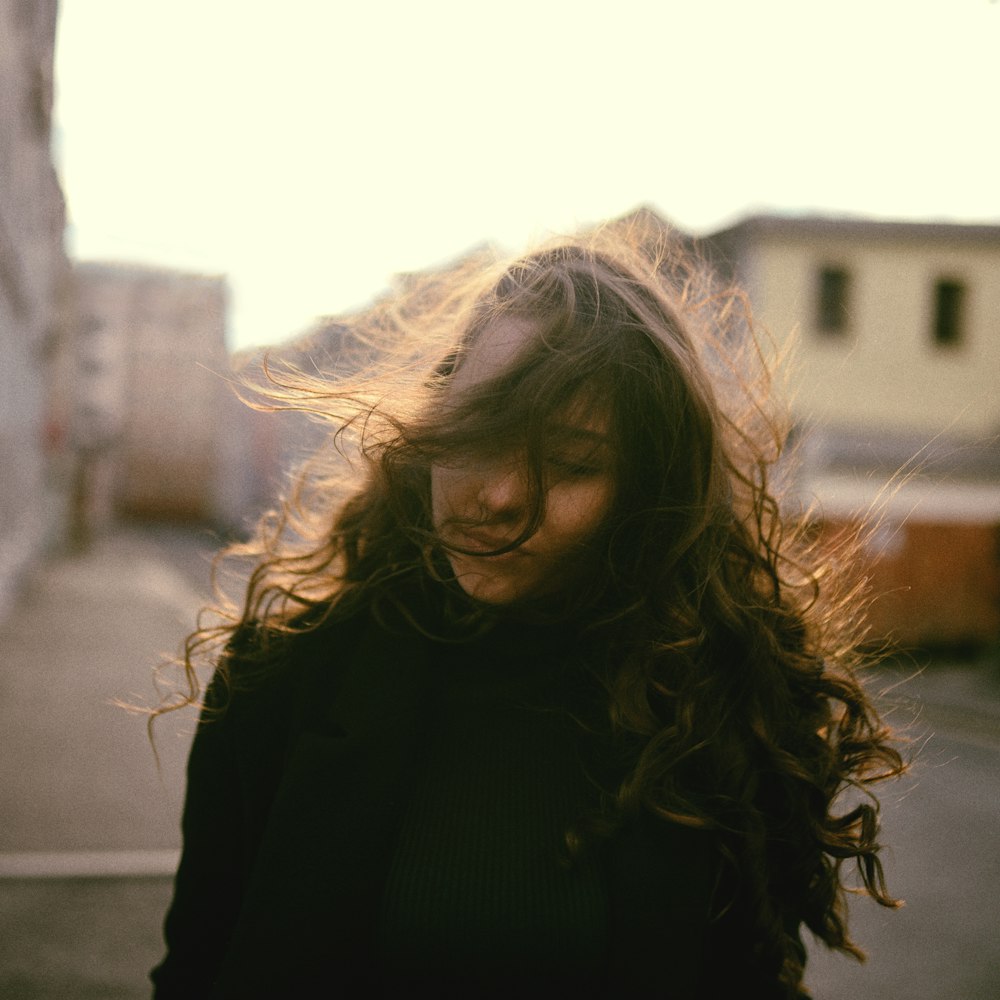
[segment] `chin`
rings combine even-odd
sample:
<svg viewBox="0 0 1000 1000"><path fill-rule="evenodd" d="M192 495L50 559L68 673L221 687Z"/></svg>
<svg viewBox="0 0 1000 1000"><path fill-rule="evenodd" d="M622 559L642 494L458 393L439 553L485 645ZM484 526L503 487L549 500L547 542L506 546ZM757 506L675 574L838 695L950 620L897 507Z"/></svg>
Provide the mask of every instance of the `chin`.
<svg viewBox="0 0 1000 1000"><path fill-rule="evenodd" d="M487 605L502 606L514 603L528 596L531 589L529 582L517 579L512 575L481 566L468 567L464 560L452 559L452 567L457 584L471 599Z"/></svg>
<svg viewBox="0 0 1000 1000"><path fill-rule="evenodd" d="M514 603L524 596L520 589L504 581L498 581L470 573L456 577L458 584L467 595L480 603L497 606L502 606Z"/></svg>

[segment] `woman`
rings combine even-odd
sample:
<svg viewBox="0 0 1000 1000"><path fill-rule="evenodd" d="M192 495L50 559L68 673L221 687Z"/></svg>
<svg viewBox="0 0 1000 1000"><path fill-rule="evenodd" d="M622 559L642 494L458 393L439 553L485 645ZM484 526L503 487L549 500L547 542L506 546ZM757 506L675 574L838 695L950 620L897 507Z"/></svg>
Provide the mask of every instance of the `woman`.
<svg viewBox="0 0 1000 1000"><path fill-rule="evenodd" d="M847 931L841 863L855 860L867 892L890 907L878 857L876 801L866 797L845 805L840 794L902 771L902 762L855 675L857 596L784 519L769 482L783 439L766 399L767 375L736 294L714 288L681 252L634 230L610 227L492 268L479 259L406 287L355 326L362 341L376 337L390 359L369 379L336 380L271 374L270 405L308 410L332 426L331 447L305 466L279 517L263 524L249 550L258 560L244 601L222 625L194 633L186 657L190 704L198 695L193 664L200 650L225 642L191 751L181 864L166 926L167 956L151 975L162 997L453 995L803 997L803 927L830 947L861 957ZM336 487L344 465L333 444L361 468L346 497Z"/></svg>

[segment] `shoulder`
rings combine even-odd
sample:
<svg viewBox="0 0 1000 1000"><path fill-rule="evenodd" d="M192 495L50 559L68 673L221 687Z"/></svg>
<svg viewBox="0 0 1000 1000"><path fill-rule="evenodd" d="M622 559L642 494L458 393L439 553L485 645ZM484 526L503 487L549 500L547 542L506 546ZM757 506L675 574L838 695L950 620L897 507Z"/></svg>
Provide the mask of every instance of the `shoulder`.
<svg viewBox="0 0 1000 1000"><path fill-rule="evenodd" d="M353 660L359 638L364 632L369 615L361 610L348 613L334 611L315 625L303 628L304 622L298 622L292 631L280 630L255 622L242 625L227 643L205 693L198 731L214 731L227 742L257 741L282 738L310 706L323 703L335 697L338 686Z"/></svg>

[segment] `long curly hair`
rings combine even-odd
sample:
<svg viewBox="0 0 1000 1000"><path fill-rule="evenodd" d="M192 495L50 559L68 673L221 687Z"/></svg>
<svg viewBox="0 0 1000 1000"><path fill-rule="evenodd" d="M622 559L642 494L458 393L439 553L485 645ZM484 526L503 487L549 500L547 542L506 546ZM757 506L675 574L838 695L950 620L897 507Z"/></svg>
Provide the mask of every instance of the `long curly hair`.
<svg viewBox="0 0 1000 1000"><path fill-rule="evenodd" d="M879 858L878 805L869 786L904 769L904 762L859 679L865 596L851 566L858 539L822 550L808 528L808 517L785 510L775 482L788 480L787 419L775 402L776 351L755 332L743 294L721 282L681 240L635 222L602 227L504 262L481 252L436 273L409 277L378 305L345 322L376 366L346 375L316 375L288 367L270 368L255 397L260 408L304 410L330 428L325 445L302 467L282 503L232 555L255 564L243 597L188 637L184 662L188 689L162 710L198 700L196 663L252 624L271 636L318 628L338 609L357 603L414 618L426 593L444 588L466 618L478 613L449 583L447 559L430 511L430 467L451 456L502 446L519 448L532 486L523 539L544 519L546 437L556 416L582 394L608 413L616 465L613 507L590 548L595 567L562 595L557 614L578 616L604 652L601 675L610 726L634 748L628 770L613 795L616 816L640 812L713 832L730 873L728 905L751 914L757 960L776 968L788 996L801 996L805 954L796 930L800 922L829 947L862 958L847 929L845 861L855 861L865 892L892 907ZM453 401L448 388L472 346L509 319L529 322L535 335L507 368Z"/></svg>

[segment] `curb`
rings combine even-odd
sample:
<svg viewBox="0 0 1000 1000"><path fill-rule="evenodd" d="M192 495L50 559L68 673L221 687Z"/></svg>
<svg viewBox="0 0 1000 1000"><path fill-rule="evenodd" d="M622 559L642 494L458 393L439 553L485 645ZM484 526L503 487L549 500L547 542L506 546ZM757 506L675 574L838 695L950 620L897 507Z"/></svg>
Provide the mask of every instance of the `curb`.
<svg viewBox="0 0 1000 1000"><path fill-rule="evenodd" d="M173 876L178 866L180 850L164 850L65 852L29 852L0 854L0 879L142 877Z"/></svg>

